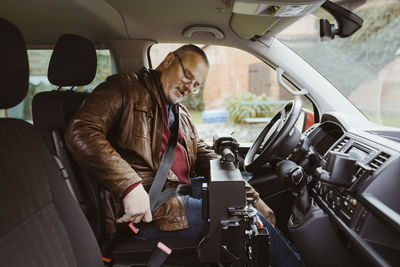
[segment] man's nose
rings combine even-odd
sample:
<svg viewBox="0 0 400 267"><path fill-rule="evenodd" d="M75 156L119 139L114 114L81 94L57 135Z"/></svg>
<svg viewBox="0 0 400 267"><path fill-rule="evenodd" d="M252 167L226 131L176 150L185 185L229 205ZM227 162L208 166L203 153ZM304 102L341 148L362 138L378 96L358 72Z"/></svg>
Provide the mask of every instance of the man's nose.
<svg viewBox="0 0 400 267"><path fill-rule="evenodd" d="M185 89L189 90L191 93L194 89L194 81L190 80L189 81L184 83L184 85Z"/></svg>

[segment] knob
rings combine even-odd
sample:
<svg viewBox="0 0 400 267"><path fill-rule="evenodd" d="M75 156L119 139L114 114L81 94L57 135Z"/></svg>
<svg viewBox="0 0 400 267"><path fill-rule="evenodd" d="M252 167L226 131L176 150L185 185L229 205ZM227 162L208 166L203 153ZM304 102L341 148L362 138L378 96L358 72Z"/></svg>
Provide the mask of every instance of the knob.
<svg viewBox="0 0 400 267"><path fill-rule="evenodd" d="M357 206L357 200L353 199L350 199L350 202L353 207Z"/></svg>
<svg viewBox="0 0 400 267"><path fill-rule="evenodd" d="M340 197L336 197L335 202L336 208L339 209L342 207L342 201Z"/></svg>
<svg viewBox="0 0 400 267"><path fill-rule="evenodd" d="M235 156L234 154L230 149L226 148L222 151L221 160L224 162L234 162L235 160Z"/></svg>
<svg viewBox="0 0 400 267"><path fill-rule="evenodd" d="M295 169L291 174L291 179L295 186L299 185L301 183L304 175L303 171L300 166L299 168Z"/></svg>
<svg viewBox="0 0 400 267"><path fill-rule="evenodd" d="M326 196L327 201L330 202L333 200L333 191L331 190L330 189Z"/></svg>

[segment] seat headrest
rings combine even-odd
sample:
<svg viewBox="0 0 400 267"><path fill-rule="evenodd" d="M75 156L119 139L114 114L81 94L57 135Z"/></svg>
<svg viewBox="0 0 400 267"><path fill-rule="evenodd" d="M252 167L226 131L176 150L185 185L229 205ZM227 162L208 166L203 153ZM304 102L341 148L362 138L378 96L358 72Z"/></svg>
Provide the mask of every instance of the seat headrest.
<svg viewBox="0 0 400 267"><path fill-rule="evenodd" d="M26 47L25 42L20 31L12 23L0 18L0 33L2 37L0 43L0 109L8 109L20 103L24 98L29 87L29 67Z"/></svg>
<svg viewBox="0 0 400 267"><path fill-rule="evenodd" d="M96 50L93 43L88 39L78 35L70 34L64 34L59 37L56 44L51 57L48 70L48 79L53 85L62 86L83 86L92 82L96 74L97 62Z"/></svg>

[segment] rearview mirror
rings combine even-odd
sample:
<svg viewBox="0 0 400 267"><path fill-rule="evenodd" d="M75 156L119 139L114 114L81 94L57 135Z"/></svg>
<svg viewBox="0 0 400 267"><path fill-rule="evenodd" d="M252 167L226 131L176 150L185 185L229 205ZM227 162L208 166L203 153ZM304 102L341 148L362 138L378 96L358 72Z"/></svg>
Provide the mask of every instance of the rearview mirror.
<svg viewBox="0 0 400 267"><path fill-rule="evenodd" d="M320 36L322 41L328 40L330 39L334 39L335 35L340 36L338 37L344 38L350 36L355 33L359 29L360 29L363 23L363 19L358 16L352 12L330 1L326 1L321 7L323 8L333 16L337 22L338 28L336 29L334 24L332 24L326 19L320 19Z"/></svg>

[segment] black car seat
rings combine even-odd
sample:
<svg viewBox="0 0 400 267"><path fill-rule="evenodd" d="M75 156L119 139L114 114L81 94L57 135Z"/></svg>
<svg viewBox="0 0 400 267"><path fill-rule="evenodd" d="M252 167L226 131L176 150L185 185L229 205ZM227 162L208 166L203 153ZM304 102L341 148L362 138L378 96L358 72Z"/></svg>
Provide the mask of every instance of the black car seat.
<svg viewBox="0 0 400 267"><path fill-rule="evenodd" d="M71 90L61 91L60 87L86 85L92 81L96 70L96 60L95 47L90 40L78 35L66 34L58 39L51 58L48 73L49 82L59 87L58 90L38 93L33 100L32 108L34 125L42 135L51 153L56 159L56 163L71 192L75 196L86 215L99 242L104 256L109 257L121 263L146 263L156 245L160 241L172 249L173 253L168 258L167 262L186 266L198 263L195 251L200 240L185 238L163 238L159 240L139 240L131 238L120 237L109 240L103 238L103 224L98 183L87 174L69 155L64 144L63 138L67 122L88 95L88 93L82 93Z"/></svg>
<svg viewBox="0 0 400 267"><path fill-rule="evenodd" d="M0 266L103 266L101 254L94 235L83 213L63 182L59 172L53 163L53 159L38 131L29 123L19 119L1 118L0 124ZM0 18L0 33L2 37L0 44L0 109L5 109L15 106L25 97L28 87L29 68L26 47L22 35L14 25Z"/></svg>
<svg viewBox="0 0 400 267"><path fill-rule="evenodd" d="M84 86L92 82L96 74L97 60L95 47L91 41L79 35L65 34L58 39L51 57L48 70L48 80L59 88L56 90L38 93L34 98L32 104L33 121L34 127L38 129L51 153L71 193L80 205L88 220L98 241L102 239L102 211L101 213L99 186L97 182L78 166L68 153L63 138L68 120L90 93L84 92L76 92L71 89L75 86ZM72 88L66 91L61 91L61 88L67 86Z"/></svg>

